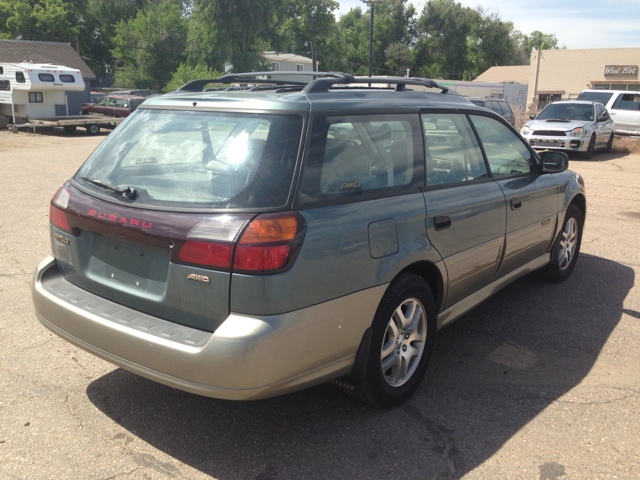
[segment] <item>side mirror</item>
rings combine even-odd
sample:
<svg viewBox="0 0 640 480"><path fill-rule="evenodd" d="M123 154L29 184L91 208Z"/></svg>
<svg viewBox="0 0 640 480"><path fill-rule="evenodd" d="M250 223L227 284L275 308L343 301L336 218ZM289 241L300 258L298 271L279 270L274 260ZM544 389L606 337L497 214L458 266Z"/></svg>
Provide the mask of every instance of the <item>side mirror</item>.
<svg viewBox="0 0 640 480"><path fill-rule="evenodd" d="M543 172L548 173L557 173L562 172L568 169L569 160L568 159L568 155L566 153L555 151L546 151L539 154L542 161L542 168Z"/></svg>
<svg viewBox="0 0 640 480"><path fill-rule="evenodd" d="M534 120L536 117L536 115L534 114L530 114L529 117L530 120Z"/></svg>
<svg viewBox="0 0 640 480"><path fill-rule="evenodd" d="M601 115L598 120L598 122L606 122L608 119L608 117L604 115Z"/></svg>

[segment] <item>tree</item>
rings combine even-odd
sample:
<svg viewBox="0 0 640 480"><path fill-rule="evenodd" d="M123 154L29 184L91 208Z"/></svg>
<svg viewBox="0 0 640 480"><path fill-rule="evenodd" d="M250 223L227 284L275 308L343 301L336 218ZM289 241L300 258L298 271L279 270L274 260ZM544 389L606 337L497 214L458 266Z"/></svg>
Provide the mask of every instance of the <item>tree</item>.
<svg viewBox="0 0 640 480"><path fill-rule="evenodd" d="M5 30L0 33L0 38L13 39L57 41L72 41L78 32L73 14L61 0L0 0L0 29Z"/></svg>
<svg viewBox="0 0 640 480"><path fill-rule="evenodd" d="M231 64L235 72L255 70L266 67L265 62L260 53L269 49L272 43L277 40L286 12L286 4L284 0L194 0L193 12L191 16L189 34L189 60L191 64L204 63L215 69L224 70L225 63Z"/></svg>
<svg viewBox="0 0 640 480"><path fill-rule="evenodd" d="M526 44L530 53L533 50L543 50L558 49L557 39L555 35L551 34L545 34L537 30L532 32L529 36L524 36L526 40Z"/></svg>
<svg viewBox="0 0 640 480"><path fill-rule="evenodd" d="M470 32L470 25L469 18L472 13L471 9L464 7L454 0L429 0L423 9L417 24L418 39L416 59L419 63L421 72L427 76L455 79L462 79L468 70L468 39Z"/></svg>
<svg viewBox="0 0 640 480"><path fill-rule="evenodd" d="M294 51L310 51L310 47L304 47L305 42L312 41L316 52L323 52L327 50L327 39L336 31L336 20L333 12L340 6L336 0L288 0L286 4L286 19L283 23L281 37L274 47L286 52L291 46Z"/></svg>
<svg viewBox="0 0 640 480"><path fill-rule="evenodd" d="M185 63L182 63L173 74L171 79L163 90L165 92L172 92L191 81L201 79L212 79L220 77L221 73L215 70L209 69L206 65L202 64L191 66Z"/></svg>
<svg viewBox="0 0 640 480"><path fill-rule="evenodd" d="M478 76L492 66L497 65L514 65L516 60L516 47L517 43L513 36L514 28L512 22L503 22L497 13L488 14L481 8L469 12L469 17L470 32L468 42L468 56L470 73L472 77Z"/></svg>
<svg viewBox="0 0 640 480"><path fill-rule="evenodd" d="M182 14L181 6L174 2L153 3L149 2L144 9L139 11L135 17L127 21L120 21L116 26L115 30L116 34L113 40L115 48L111 51L117 62L116 81L125 86L136 88L150 88L156 90L160 90L165 86L184 59L187 39L187 20Z"/></svg>

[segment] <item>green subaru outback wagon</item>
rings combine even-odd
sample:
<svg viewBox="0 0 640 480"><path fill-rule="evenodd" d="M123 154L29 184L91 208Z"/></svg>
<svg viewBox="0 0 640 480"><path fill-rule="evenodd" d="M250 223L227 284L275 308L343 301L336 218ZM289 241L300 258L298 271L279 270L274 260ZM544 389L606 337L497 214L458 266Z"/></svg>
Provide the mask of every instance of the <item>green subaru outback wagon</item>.
<svg viewBox="0 0 640 480"><path fill-rule="evenodd" d="M342 73L319 73L292 81L272 79L269 73L231 74L214 81L236 87L205 89L213 80L192 81L176 93L148 99L94 151L77 173L56 192L50 205L52 255L39 264L33 280L33 301L38 319L57 335L97 356L147 378L197 394L226 399L246 400L275 396L332 380L372 405L391 406L409 397L424 377L438 331L516 279L536 270L553 282L569 277L577 261L586 210L582 177L567 170L567 155L559 152L536 153L504 119L428 79L355 77Z"/></svg>

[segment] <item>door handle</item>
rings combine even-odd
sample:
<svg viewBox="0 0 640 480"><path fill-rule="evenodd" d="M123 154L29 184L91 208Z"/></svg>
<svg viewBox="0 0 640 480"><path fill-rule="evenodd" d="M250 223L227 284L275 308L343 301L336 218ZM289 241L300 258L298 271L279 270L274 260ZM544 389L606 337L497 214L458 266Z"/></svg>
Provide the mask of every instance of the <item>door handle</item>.
<svg viewBox="0 0 640 480"><path fill-rule="evenodd" d="M434 226L435 230L442 230L446 229L450 227L452 223L450 217L446 216L437 216L439 217L434 217Z"/></svg>
<svg viewBox="0 0 640 480"><path fill-rule="evenodd" d="M510 203L511 205L511 209L514 210L519 209L522 205L521 200L517 198L513 198L515 199L511 199Z"/></svg>

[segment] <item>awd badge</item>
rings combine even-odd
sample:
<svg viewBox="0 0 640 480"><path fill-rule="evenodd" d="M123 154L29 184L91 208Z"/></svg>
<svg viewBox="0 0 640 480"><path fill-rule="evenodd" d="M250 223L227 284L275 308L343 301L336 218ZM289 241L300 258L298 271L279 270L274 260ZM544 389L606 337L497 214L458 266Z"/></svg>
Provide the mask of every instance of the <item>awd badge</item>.
<svg viewBox="0 0 640 480"><path fill-rule="evenodd" d="M191 274L186 278L188 279L197 281L205 283L210 283L210 281L209 277L201 275L195 274Z"/></svg>

